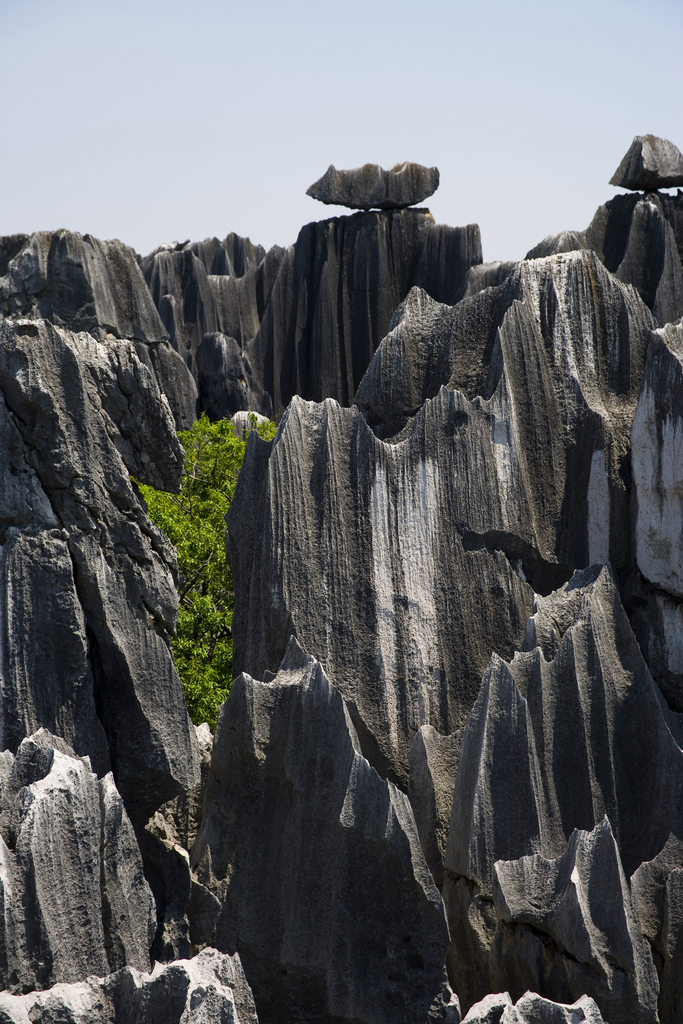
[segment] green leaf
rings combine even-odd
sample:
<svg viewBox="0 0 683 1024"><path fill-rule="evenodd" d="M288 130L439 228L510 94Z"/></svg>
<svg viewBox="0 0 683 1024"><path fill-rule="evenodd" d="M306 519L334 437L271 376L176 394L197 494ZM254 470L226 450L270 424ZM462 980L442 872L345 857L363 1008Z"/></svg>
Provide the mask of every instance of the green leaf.
<svg viewBox="0 0 683 1024"><path fill-rule="evenodd" d="M213 731L220 706L229 694L232 678L232 641L231 628L234 598L231 572L225 556L225 515L229 509L247 444L237 436L230 420L211 422L203 415L191 428L178 434L186 454L181 493L173 495L139 484L150 518L167 536L177 550L179 606L176 634L172 639L173 658L183 686L189 714L195 725L207 720ZM272 440L277 427L271 422L258 427L253 416L252 425L264 440Z"/></svg>

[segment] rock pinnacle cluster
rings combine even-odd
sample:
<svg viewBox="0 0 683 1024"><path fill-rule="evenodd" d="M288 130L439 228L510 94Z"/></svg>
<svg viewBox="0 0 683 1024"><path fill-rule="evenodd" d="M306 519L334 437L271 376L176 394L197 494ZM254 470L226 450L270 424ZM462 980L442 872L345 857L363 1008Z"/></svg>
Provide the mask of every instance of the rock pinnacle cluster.
<svg viewBox="0 0 683 1024"><path fill-rule="evenodd" d="M637 135L610 183L624 190L600 206L587 227L546 236L521 261L483 263L479 227L438 225L421 203L438 188L440 172L414 163L327 172L307 194L357 212L305 225L293 246L268 250L236 235L161 245L144 258L123 244L65 230L0 238L0 1013L6 1024L601 1024L681 1024L683 1003L683 192L683 155L670 141ZM225 530L235 595L232 685L214 729L190 722L171 649L179 602L176 551L150 519L136 481L173 493L181 487L184 453L177 435L203 412L244 432L251 412L280 424L272 442L251 431Z"/></svg>

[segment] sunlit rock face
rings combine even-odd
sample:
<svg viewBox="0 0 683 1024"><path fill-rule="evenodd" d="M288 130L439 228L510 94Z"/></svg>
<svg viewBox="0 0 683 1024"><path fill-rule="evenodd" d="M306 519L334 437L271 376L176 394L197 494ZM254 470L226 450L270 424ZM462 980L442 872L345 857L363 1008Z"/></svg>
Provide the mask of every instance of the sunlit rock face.
<svg viewBox="0 0 683 1024"><path fill-rule="evenodd" d="M85 331L101 342L108 336L132 341L140 358L149 368L169 401L178 429L188 429L196 415L196 387L182 360L169 344L167 332L160 319L133 250L117 240L102 241L92 236L62 230L0 238L0 319L42 318L60 327L77 332Z"/></svg>

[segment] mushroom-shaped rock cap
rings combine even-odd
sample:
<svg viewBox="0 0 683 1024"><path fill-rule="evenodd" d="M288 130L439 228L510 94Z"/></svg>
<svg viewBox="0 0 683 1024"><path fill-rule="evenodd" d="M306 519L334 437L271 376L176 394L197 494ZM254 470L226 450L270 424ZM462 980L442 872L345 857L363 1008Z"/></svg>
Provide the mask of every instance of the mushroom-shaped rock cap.
<svg viewBox="0 0 683 1024"><path fill-rule="evenodd" d="M350 170L337 170L332 164L323 176L307 190L307 194L326 204L342 205L354 209L368 210L375 207L383 210L404 208L420 202L435 192L439 184L439 170L435 167L429 168L412 162L403 162L395 165L387 171L375 164L366 164L362 167Z"/></svg>
<svg viewBox="0 0 683 1024"><path fill-rule="evenodd" d="M652 191L662 188L683 186L683 153L668 140L649 135L635 137L633 142L610 181L612 185L636 191Z"/></svg>

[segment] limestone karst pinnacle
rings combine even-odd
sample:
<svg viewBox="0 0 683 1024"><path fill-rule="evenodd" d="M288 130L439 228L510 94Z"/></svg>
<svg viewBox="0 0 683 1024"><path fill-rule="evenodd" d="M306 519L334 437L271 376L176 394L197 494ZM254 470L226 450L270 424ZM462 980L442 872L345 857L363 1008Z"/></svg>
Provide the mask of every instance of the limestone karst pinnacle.
<svg viewBox="0 0 683 1024"><path fill-rule="evenodd" d="M265 250L238 235L161 246L143 259L121 243L63 231L0 238L0 1016L3 1021L84 1024L438 1024L679 1024L683 1016L683 514L683 196L658 191L679 174L675 147L644 135L619 171L623 193L599 207L587 228L549 234L520 261L483 263L479 227L437 225L428 210L411 208L438 185L438 171L413 165L328 173L314 189L359 211L305 225L293 246ZM269 443L251 430L226 528L235 594L233 684L214 733L189 721L170 649L179 603L175 552L150 519L133 479L173 493L180 486L183 452L175 432L204 411L243 432L249 412L279 420Z"/></svg>
<svg viewBox="0 0 683 1024"><path fill-rule="evenodd" d="M435 192L439 185L439 170L435 167L428 168L419 164L403 161L386 170L378 165L369 163L351 170L337 170L332 164L322 177L309 187L306 194L326 204L343 206L360 210L380 209L385 210L406 208L421 202Z"/></svg>

